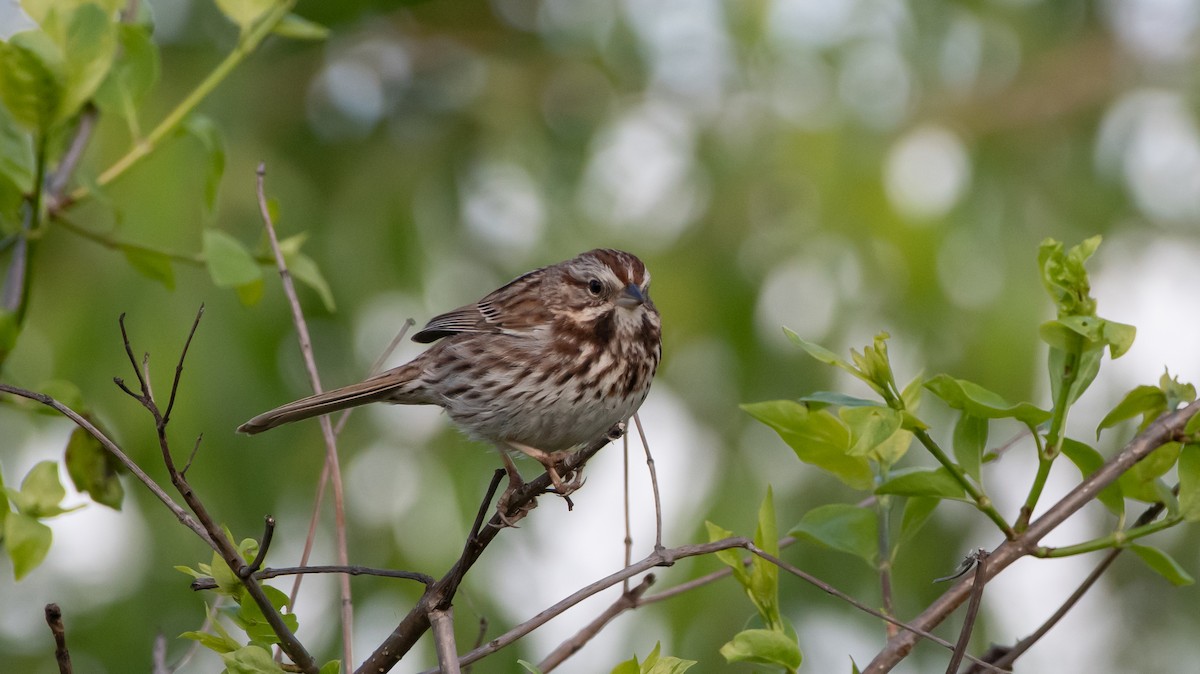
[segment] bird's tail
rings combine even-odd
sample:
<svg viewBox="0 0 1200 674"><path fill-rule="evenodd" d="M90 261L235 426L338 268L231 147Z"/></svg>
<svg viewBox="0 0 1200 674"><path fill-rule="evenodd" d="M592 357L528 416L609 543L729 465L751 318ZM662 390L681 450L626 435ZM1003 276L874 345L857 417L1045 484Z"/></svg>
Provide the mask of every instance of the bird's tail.
<svg viewBox="0 0 1200 674"><path fill-rule="evenodd" d="M361 382L297 400L256 416L238 427L236 431L247 434L256 434L284 424L378 401L405 402L405 389L412 386L417 372L410 372L407 365L379 374Z"/></svg>

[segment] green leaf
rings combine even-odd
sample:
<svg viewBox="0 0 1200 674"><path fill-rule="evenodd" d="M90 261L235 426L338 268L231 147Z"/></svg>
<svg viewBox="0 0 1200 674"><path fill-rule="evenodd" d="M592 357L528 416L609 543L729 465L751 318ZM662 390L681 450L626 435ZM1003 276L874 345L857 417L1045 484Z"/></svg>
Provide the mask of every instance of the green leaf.
<svg viewBox="0 0 1200 674"><path fill-rule="evenodd" d="M341 670L341 662L337 660L331 660L323 665L317 674L340 674Z"/></svg>
<svg viewBox="0 0 1200 674"><path fill-rule="evenodd" d="M95 95L96 104L105 112L115 114L123 118L136 118L135 108L158 80L160 73L160 59L158 49L152 39L149 26L133 24L119 23L117 35L120 46L120 58L116 61Z"/></svg>
<svg viewBox="0 0 1200 674"><path fill-rule="evenodd" d="M222 13L239 27L240 31L244 34L261 18L268 13L275 4L275 0L216 0L216 4Z"/></svg>
<svg viewBox="0 0 1200 674"><path fill-rule="evenodd" d="M1200 446L1189 444L1182 448L1178 463L1179 489L1179 502L1181 515L1189 522L1195 522L1200 521Z"/></svg>
<svg viewBox="0 0 1200 674"><path fill-rule="evenodd" d="M22 481L20 491L14 494L10 492L10 498L18 511L33 518L43 518L56 516L69 511L59 505L67 494L59 479L57 463L50 461L42 461L35 465Z"/></svg>
<svg viewBox="0 0 1200 674"><path fill-rule="evenodd" d="M209 228L203 231L203 252L210 275L215 285L224 288L236 288L261 280L262 272L255 260L241 243L223 231Z"/></svg>
<svg viewBox="0 0 1200 674"><path fill-rule="evenodd" d="M901 424L901 414L890 408L876 405L867 407L849 407L840 409L838 415L850 430L851 436L851 445L847 453L852 456L871 456L878 447L900 430Z"/></svg>
<svg viewBox="0 0 1200 674"><path fill-rule="evenodd" d="M187 133L199 141L208 155L208 169L206 176L204 193L206 210L210 215L215 212L220 184L225 169L226 157L223 137L218 126L209 118L203 115L193 114L187 118L182 127Z"/></svg>
<svg viewBox="0 0 1200 674"><path fill-rule="evenodd" d="M32 30L13 35L7 42L0 42L0 98L16 121L30 130L44 133L51 127L63 98L66 78L64 60L61 50L44 31Z"/></svg>
<svg viewBox="0 0 1200 674"><path fill-rule="evenodd" d="M778 566L760 557L754 555L751 559L748 593L763 619L769 627L776 628L782 625L778 593ZM779 555L778 538L772 488L768 485L767 492L758 512L758 520L754 542L760 549L774 556Z"/></svg>
<svg viewBox="0 0 1200 674"><path fill-rule="evenodd" d="M964 410L960 415L953 432L953 450L958 463L966 473L977 481L981 480L981 471L982 457L987 444L989 429L989 423L987 419L974 416Z"/></svg>
<svg viewBox="0 0 1200 674"><path fill-rule="evenodd" d="M1169 493L1159 478L1169 471L1177 463L1181 450L1181 444L1177 442L1168 442L1156 449L1120 476L1117 481L1123 494L1128 497L1149 503L1164 500L1164 492Z"/></svg>
<svg viewBox="0 0 1200 674"><path fill-rule="evenodd" d="M63 121L75 115L86 101L91 99L106 77L115 57L118 43L116 26L109 15L98 5L88 3L77 6L69 15L66 32L61 43L65 59L64 71L65 77L64 95L57 111L57 121Z"/></svg>
<svg viewBox="0 0 1200 674"><path fill-rule="evenodd" d="M541 670L536 667L535 665L524 660L517 659L518 664L524 668L528 672L532 674L542 674ZM635 669L630 670L630 674L637 674L636 663L635 659Z"/></svg>
<svg viewBox="0 0 1200 674"><path fill-rule="evenodd" d="M312 40L317 41L327 39L330 30L322 25L299 16L293 13L288 13L273 29L274 33L283 37L300 40Z"/></svg>
<svg viewBox="0 0 1200 674"><path fill-rule="evenodd" d="M941 499L930 497L909 497L906 501L902 516L900 532L892 552L893 556L900 546L910 541L925 524L934 512Z"/></svg>
<svg viewBox="0 0 1200 674"><path fill-rule="evenodd" d="M317 292L326 310L331 312L335 310L335 302L331 288L314 261L302 253L298 252L285 257L289 271L292 276Z"/></svg>
<svg viewBox="0 0 1200 674"><path fill-rule="evenodd" d="M169 255L134 245L120 247L127 261L133 269L145 277L162 283L169 290L174 290L175 284L172 262Z"/></svg>
<svg viewBox="0 0 1200 674"><path fill-rule="evenodd" d="M913 468L894 471L889 479L882 484L875 490L875 494L892 494L906 496L921 496L945 499L965 500L963 486L943 467L937 468Z"/></svg>
<svg viewBox="0 0 1200 674"><path fill-rule="evenodd" d="M263 295L265 285L263 279L260 279L235 287L235 293L238 297L240 302L245 306L252 306L258 303L261 299Z"/></svg>
<svg viewBox="0 0 1200 674"><path fill-rule="evenodd" d="M1153 547L1135 544L1130 544L1129 548L1153 570L1174 585L1183 586L1194 584L1194 578L1184 569L1172 557L1162 550Z"/></svg>
<svg viewBox="0 0 1200 674"><path fill-rule="evenodd" d="M730 568L735 579L745 589L749 591L751 582L749 569L743 564L737 549L725 549L714 553L718 560ZM706 521L705 525L709 536L709 543L732 537L733 531L725 529L710 521Z"/></svg>
<svg viewBox="0 0 1200 674"><path fill-rule="evenodd" d="M216 635L205 632L195 631L187 631L181 634L179 638L184 638L199 642L203 646L208 649L220 654L232 652L237 650L243 646L240 643L229 638L228 635Z"/></svg>
<svg viewBox="0 0 1200 674"><path fill-rule="evenodd" d="M802 338L795 332L786 327L782 329L788 339L802 348L812 357L820 362L838 367L848 371L853 371L853 368L846 362L841 359L833 352L815 343L806 340Z"/></svg>
<svg viewBox="0 0 1200 674"><path fill-rule="evenodd" d="M1190 383L1180 383L1177 377L1171 377L1168 370L1160 378L1160 387L1166 397L1166 409L1175 410L1181 405L1190 403L1196 400L1197 392L1195 386Z"/></svg>
<svg viewBox="0 0 1200 674"><path fill-rule="evenodd" d="M1026 402L1010 403L997 394L969 381L957 379L944 374L933 377L924 386L936 395L952 408L965 411L974 416L988 419L999 418L1014 418L1032 427L1050 419L1051 413Z"/></svg>
<svg viewBox="0 0 1200 674"><path fill-rule="evenodd" d="M761 422L774 429L793 450L800 460L830 473L852 488L863 490L870 489L873 484L873 476L867 457L849 455L851 444L850 432L844 422L826 410L811 411L805 406L794 401L780 400L741 405L742 409Z"/></svg>
<svg viewBox="0 0 1200 674"><path fill-rule="evenodd" d="M862 407L867 406L876 407L881 406L879 402L865 399L838 392L824 391L818 391L801 397L797 400L804 403L816 403L818 408L822 406L857 407Z"/></svg>
<svg viewBox="0 0 1200 674"><path fill-rule="evenodd" d="M52 530L32 516L20 512L7 514L4 521L4 537L5 547L12 562L15 580L20 580L42 563L48 553L52 540Z"/></svg>
<svg viewBox="0 0 1200 674"><path fill-rule="evenodd" d="M65 461L68 474L78 490L89 494L93 501L117 510L121 509L124 491L119 475L124 466L89 433L81 428L76 428L71 435L66 448Z"/></svg>
<svg viewBox="0 0 1200 674"><path fill-rule="evenodd" d="M870 509L847 504L830 504L815 508L806 513L789 534L812 541L831 548L854 555L873 566L878 550L878 524L875 512Z"/></svg>
<svg viewBox="0 0 1200 674"><path fill-rule="evenodd" d="M1083 443L1064 437L1062 448L1062 452L1080 471L1083 478L1087 478L1104 464L1104 457L1093 448ZM1105 507L1119 517L1123 516L1125 511L1125 504L1119 481L1110 484L1101 491L1097 498Z"/></svg>
<svg viewBox="0 0 1200 674"><path fill-rule="evenodd" d="M0 176L7 178L20 193L31 193L33 186L35 167L35 158L32 136L26 131L19 128L17 122L4 106L0 104ZM0 75L0 81L5 76Z"/></svg>
<svg viewBox="0 0 1200 674"><path fill-rule="evenodd" d="M1090 296L1090 285L1085 266L1086 262L1100 245L1101 237L1095 236L1084 241L1064 253L1062 243L1051 239L1044 240L1039 248L1038 261L1043 285L1058 309L1059 316L1074 315L1094 316L1096 308L1095 300Z"/></svg>
<svg viewBox="0 0 1200 674"><path fill-rule="evenodd" d="M220 654L229 674L283 674L284 670L279 664L275 662L269 651L256 645L248 645L231 652Z"/></svg>
<svg viewBox="0 0 1200 674"><path fill-rule="evenodd" d="M791 672L798 669L803 659L796 640L779 631L760 629L749 629L738 633L732 640L721 647L720 652L727 662L749 662L757 664L782 666Z"/></svg>
<svg viewBox="0 0 1200 674"><path fill-rule="evenodd" d="M1098 439L1102 430L1112 427L1135 416L1142 415L1143 420L1139 427L1139 431L1146 426L1166 410L1166 396L1162 389L1152 386L1142 385L1134 388L1104 417L1097 428L1096 434Z"/></svg>
<svg viewBox="0 0 1200 674"><path fill-rule="evenodd" d="M620 663L611 670L611 674L640 674L640 668L636 656L628 660ZM532 665L529 665L523 661L517 661L521 664L525 666L527 670L531 671Z"/></svg>

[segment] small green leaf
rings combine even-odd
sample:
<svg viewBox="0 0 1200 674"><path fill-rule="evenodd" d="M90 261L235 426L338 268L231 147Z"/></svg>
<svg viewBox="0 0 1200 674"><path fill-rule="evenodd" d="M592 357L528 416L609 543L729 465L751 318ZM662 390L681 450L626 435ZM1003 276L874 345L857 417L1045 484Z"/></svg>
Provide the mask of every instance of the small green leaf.
<svg viewBox="0 0 1200 674"><path fill-rule="evenodd" d="M946 499L964 500L964 487L943 467L937 468L913 468L893 471L890 478L875 490L875 494L891 494L907 496L923 496Z"/></svg>
<svg viewBox="0 0 1200 674"><path fill-rule="evenodd" d="M524 668L528 672L532 674L542 674L541 670L536 667L535 665L524 660L518 659L518 664ZM636 668L636 660L635 662L635 669L630 670L631 674L637 674L638 670Z"/></svg>
<svg viewBox="0 0 1200 674"><path fill-rule="evenodd" d="M52 530L32 516L22 513L8 513L4 521L4 537L5 547L12 562L15 580L20 580L43 562L52 543Z"/></svg>
<svg viewBox="0 0 1200 674"><path fill-rule="evenodd" d="M341 670L341 662L338 660L331 660L323 665L317 674L340 674Z"/></svg>
<svg viewBox="0 0 1200 674"><path fill-rule="evenodd" d="M750 574L746 566L742 563L742 559L736 549L726 549L715 552L717 559L730 568L735 579L741 585L749 592ZM709 542L714 542L732 537L733 532L707 520L705 524L709 537Z"/></svg>
<svg viewBox="0 0 1200 674"><path fill-rule="evenodd" d="M59 479L58 466L54 461L42 461L35 465L22 481L20 491L14 494L10 493L10 497L17 510L23 514L35 518L53 517L69 511L59 505L66 496L66 492Z"/></svg>
<svg viewBox="0 0 1200 674"><path fill-rule="evenodd" d="M216 4L223 14L239 27L240 31L244 34L261 18L268 13L275 4L274 0L216 0Z"/></svg>
<svg viewBox="0 0 1200 674"><path fill-rule="evenodd" d="M818 391L801 397L797 400L804 403L815 403L819 406L858 407L868 406L875 407L881 406L879 402L865 399L838 392L824 391Z"/></svg>
<svg viewBox="0 0 1200 674"><path fill-rule="evenodd" d="M205 187L204 191L206 211L211 215L215 212L219 193L219 186L225 169L226 157L223 137L219 127L209 118L203 115L193 114L187 118L183 125L183 129L201 143L208 155L208 169L206 173Z"/></svg>
<svg viewBox="0 0 1200 674"><path fill-rule="evenodd" d="M1177 442L1168 442L1154 450L1142 460L1135 464L1118 478L1118 483L1123 494L1127 497L1150 503L1162 500L1165 487L1159 478L1168 472L1178 461L1182 445Z"/></svg>
<svg viewBox="0 0 1200 674"><path fill-rule="evenodd" d="M1139 428L1143 428L1160 415L1166 408L1166 396L1161 388L1152 386L1142 385L1134 388L1104 417L1097 428L1096 434L1098 439L1102 430L1113 427L1119 423L1135 416L1142 415L1143 421Z"/></svg>
<svg viewBox="0 0 1200 674"><path fill-rule="evenodd" d="M249 645L230 652L224 653L220 656L224 662L227 674L282 674L285 672L280 665L274 661L269 651L257 645Z"/></svg>
<svg viewBox="0 0 1200 674"><path fill-rule="evenodd" d="M1104 464L1104 457L1093 448L1085 444L1069 438L1063 438L1062 453L1080 470L1082 477L1087 478ZM1123 516L1125 511L1124 498L1118 481L1110 484L1101 491L1097 498L1109 510L1119 517Z"/></svg>
<svg viewBox="0 0 1200 674"><path fill-rule="evenodd" d="M1065 253L1061 242L1050 239L1044 240L1039 248L1038 261L1043 285L1056 305L1060 316L1069 315L1095 316L1096 302L1090 295L1090 285L1085 266L1086 262L1100 245L1101 237L1095 236L1082 242Z"/></svg>
<svg viewBox="0 0 1200 674"><path fill-rule="evenodd" d="M0 176L5 176L20 193L28 193L32 191L35 169L35 159L32 136L26 131L18 127L17 122L2 104L0 107ZM0 80L5 76L0 75Z"/></svg>
<svg viewBox="0 0 1200 674"><path fill-rule="evenodd" d="M757 664L781 666L790 671L798 669L803 659L796 640L777 630L749 629L738 633L732 640L721 647L720 652L727 662L749 662Z"/></svg>
<svg viewBox="0 0 1200 674"><path fill-rule="evenodd" d="M127 261L133 269L145 277L162 283L169 290L174 290L175 284L173 269L170 256L161 252L150 250L140 246L122 246L121 249Z"/></svg>
<svg viewBox="0 0 1200 674"><path fill-rule="evenodd" d="M612 669L610 674L640 674L640 668L636 656L628 660L620 663ZM523 661L517 661L529 670L533 666Z"/></svg>
<svg viewBox="0 0 1200 674"><path fill-rule="evenodd" d="M782 625L778 594L778 566L760 557L754 555L751 559L748 593L763 619L770 627L775 628ZM768 485L767 492L758 512L758 520L754 542L760 549L774 556L779 555L778 538L772 488Z"/></svg>
<svg viewBox="0 0 1200 674"><path fill-rule="evenodd" d="M180 634L180 638L188 639L199 642L203 646L217 653L227 653L238 650L242 645L226 636L216 635L205 632L195 631L188 631Z"/></svg>
<svg viewBox="0 0 1200 674"><path fill-rule="evenodd" d="M851 436L851 445L847 453L851 456L871 456L878 447L900 430L901 424L901 414L890 408L876 405L865 407L846 407L839 410L838 415L850 430Z"/></svg>
<svg viewBox="0 0 1200 674"><path fill-rule="evenodd" d="M1160 387L1166 397L1166 408L1173 411L1182 405L1190 403L1196 400L1197 392L1195 386L1190 383L1181 383L1177 377L1171 377L1168 370L1160 377Z"/></svg>
<svg viewBox="0 0 1200 674"><path fill-rule="evenodd" d="M41 132L48 131L54 121L64 95L65 79L63 54L48 34L38 29L15 34L6 42L0 41L0 98L16 121L30 130Z"/></svg>
<svg viewBox="0 0 1200 674"><path fill-rule="evenodd" d="M292 276L317 292L326 310L331 312L335 310L335 302L331 288L314 261L305 254L297 252L286 257L287 266Z"/></svg>
<svg viewBox="0 0 1200 674"><path fill-rule="evenodd" d="M115 57L118 44L116 26L109 15L97 4L85 3L77 6L69 14L66 33L61 44L65 59L65 86L64 95L57 111L57 122L72 118L86 102L91 99L107 75Z"/></svg>
<svg viewBox="0 0 1200 674"><path fill-rule="evenodd" d="M89 494L93 501L120 511L124 490L119 478L123 465L111 454L89 433L82 428L76 428L71 435L66 448L65 459L68 474L78 490Z"/></svg>
<svg viewBox="0 0 1200 674"><path fill-rule="evenodd" d="M288 13L273 29L274 33L283 37L300 40L312 40L317 41L327 39L330 30L322 25L299 16L293 13Z"/></svg>
<svg viewBox="0 0 1200 674"><path fill-rule="evenodd" d="M953 450L958 463L966 473L977 481L981 480L981 469L982 457L988 440L989 424L987 419L974 416L963 410L955 426L953 434Z"/></svg>
<svg viewBox="0 0 1200 674"><path fill-rule="evenodd" d="M802 348L812 357L820 362L848 370L853 369L850 365L841 359L833 352L815 343L806 340L802 338L795 332L785 327L783 330L788 339Z"/></svg>
<svg viewBox="0 0 1200 674"><path fill-rule="evenodd" d="M1178 464L1179 488L1179 502L1181 515L1188 521L1193 522L1200 521L1200 445L1188 444L1182 448Z"/></svg>
<svg viewBox="0 0 1200 674"><path fill-rule="evenodd" d="M868 459L860 456L850 456L851 439L850 432L844 422L826 410L811 411L805 406L789 399L741 405L742 409L777 432L792 449L800 460L830 473L852 488L863 490L870 489L873 484L873 476Z"/></svg>
<svg viewBox="0 0 1200 674"><path fill-rule="evenodd" d="M238 288L262 279L261 269L247 250L238 240L220 230L206 228L203 235L203 252L210 275L215 285L224 288Z"/></svg>
<svg viewBox="0 0 1200 674"><path fill-rule="evenodd" d="M1194 578L1184 569L1172 557L1162 550L1153 547L1135 544L1130 544L1129 548L1153 570L1174 585L1183 586L1194 584Z"/></svg>
<svg viewBox="0 0 1200 674"><path fill-rule="evenodd" d="M864 560L869 565L873 564L878 551L878 526L876 514L873 510L847 504L829 504L809 510L792 530L790 534L799 538L807 539L834 549L854 555Z"/></svg>
<svg viewBox="0 0 1200 674"><path fill-rule="evenodd" d="M150 27L145 25L119 23L117 36L121 48L119 57L96 93L95 100L98 106L107 113L113 113L121 117L127 117L135 112L135 107L156 83L160 74L160 59L158 49L151 36Z"/></svg>
<svg viewBox="0 0 1200 674"><path fill-rule="evenodd" d="M1023 422L1030 427L1035 426L1050 418L1051 413L1026 402L1012 404L997 394L969 381L957 379L944 374L933 377L924 386L936 395L952 408L965 411L974 416L991 419L996 418L1013 418Z"/></svg>
<svg viewBox="0 0 1200 674"><path fill-rule="evenodd" d="M893 549L892 554L902 545L910 541L925 524L934 512L941 499L930 497L909 497L906 501L903 512L899 536Z"/></svg>

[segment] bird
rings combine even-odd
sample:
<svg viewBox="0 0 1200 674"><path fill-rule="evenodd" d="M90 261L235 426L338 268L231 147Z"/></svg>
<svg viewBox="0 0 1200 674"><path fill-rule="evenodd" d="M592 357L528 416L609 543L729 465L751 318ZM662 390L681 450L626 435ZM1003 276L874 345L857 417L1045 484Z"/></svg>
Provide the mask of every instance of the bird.
<svg viewBox="0 0 1200 674"><path fill-rule="evenodd" d="M434 344L409 362L350 385L302 398L258 415L237 427L240 433L256 434L284 424L374 402L413 405L436 405L444 409L453 423L472 438L493 444L499 451L510 484L498 503L502 518L509 497L524 483L508 453L515 451L536 459L546 468L556 493L564 497L582 485L581 476L566 484L557 471L558 455L602 438L617 424L627 422L645 401L662 355L661 317L649 295L651 276L643 262L631 252L602 248L523 274L477 301L434 317L411 338L416 342Z"/></svg>

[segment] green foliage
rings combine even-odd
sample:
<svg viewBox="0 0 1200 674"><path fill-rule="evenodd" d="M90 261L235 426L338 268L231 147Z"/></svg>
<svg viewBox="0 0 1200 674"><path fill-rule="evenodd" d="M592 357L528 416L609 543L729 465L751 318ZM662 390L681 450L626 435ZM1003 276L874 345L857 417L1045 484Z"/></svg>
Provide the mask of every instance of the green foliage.
<svg viewBox="0 0 1200 674"><path fill-rule="evenodd" d="M869 564L874 565L878 550L878 526L876 515L872 510L848 504L835 504L819 506L806 513L789 534L821 544L833 549L855 555Z"/></svg>
<svg viewBox="0 0 1200 674"><path fill-rule="evenodd" d="M1195 580L1179 563L1164 551L1150 546L1132 544L1128 547L1151 569L1174 585L1183 586L1194 584Z"/></svg>
<svg viewBox="0 0 1200 674"><path fill-rule="evenodd" d="M694 665L695 661L685 660L670 656L660 656L661 643L656 643L650 654L640 664L636 656L629 660L619 664L612 670L611 674L682 674ZM530 672L536 672L537 670L522 662Z"/></svg>
<svg viewBox="0 0 1200 674"><path fill-rule="evenodd" d="M719 650L728 663L742 661L779 666L788 672L794 672L799 666L802 659L794 629L781 613L779 602L778 567L759 556L751 557L749 565L745 565L736 550L728 549L715 553L718 559L728 566L756 609L765 629L750 629L740 632ZM772 490L768 487L767 493L759 510L754 544L767 553L778 557L778 538ZM732 533L711 522L706 522L710 542L730 537Z"/></svg>
<svg viewBox="0 0 1200 674"><path fill-rule="evenodd" d="M81 428L76 428L71 435L65 451L65 461L68 474L77 490L88 494L92 500L108 507L119 510L124 496L124 489L119 478L124 466L89 433Z"/></svg>
<svg viewBox="0 0 1200 674"><path fill-rule="evenodd" d="M50 461L43 461L35 465L25 477L19 490L2 487L6 495L0 502L0 509L3 513L0 522L3 526L3 533L0 537L12 563L15 577L18 581L42 563L52 543L52 531L40 520L64 514L80 507L65 508L60 505L67 494L59 479L57 463Z"/></svg>

